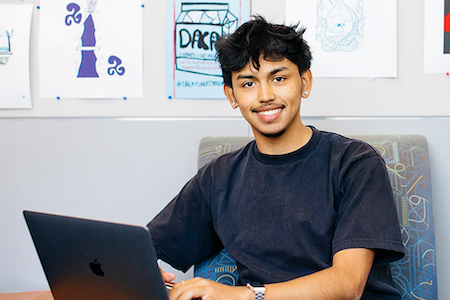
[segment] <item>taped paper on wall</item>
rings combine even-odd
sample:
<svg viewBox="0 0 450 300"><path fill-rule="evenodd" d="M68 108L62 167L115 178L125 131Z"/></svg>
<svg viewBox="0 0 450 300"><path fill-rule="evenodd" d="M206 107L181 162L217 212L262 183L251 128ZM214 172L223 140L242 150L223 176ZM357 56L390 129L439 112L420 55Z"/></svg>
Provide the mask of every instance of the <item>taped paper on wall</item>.
<svg viewBox="0 0 450 300"><path fill-rule="evenodd" d="M286 24L295 24L299 22L302 26L307 28L304 36L311 48L313 57L312 70L315 77L397 77L397 4L395 0L382 0L378 1L356 0L286 0Z"/></svg>
<svg viewBox="0 0 450 300"><path fill-rule="evenodd" d="M166 45L172 55L167 55L167 98L192 99L206 99L225 98L222 87L223 83L221 69L215 59L216 54L215 43L220 37L233 33L239 26L248 19L248 0L208 1L171 0L167 2L168 16L173 16L167 18L167 36Z"/></svg>
<svg viewBox="0 0 450 300"><path fill-rule="evenodd" d="M424 33L424 73L437 73L446 74L450 72L450 0L425 0Z"/></svg>
<svg viewBox="0 0 450 300"><path fill-rule="evenodd" d="M40 7L39 57L40 83L40 97L95 98L112 98L143 97L142 9L141 0L124 1L115 0L42 0Z"/></svg>
<svg viewBox="0 0 450 300"><path fill-rule="evenodd" d="M30 91L29 56L29 47L32 11L32 5L21 5L0 5L0 87L0 108L5 109L28 109L32 107Z"/></svg>

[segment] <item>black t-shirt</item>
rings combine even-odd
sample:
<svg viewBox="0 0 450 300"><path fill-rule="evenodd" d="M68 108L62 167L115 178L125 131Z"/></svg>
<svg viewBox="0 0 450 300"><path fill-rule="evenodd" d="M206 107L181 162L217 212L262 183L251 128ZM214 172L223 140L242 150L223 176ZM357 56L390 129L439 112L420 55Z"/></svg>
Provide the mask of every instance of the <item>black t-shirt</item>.
<svg viewBox="0 0 450 300"><path fill-rule="evenodd" d="M314 135L305 146L295 152L284 155L266 155L259 152L254 141L238 151L221 156L201 169L163 211L148 224L159 257L176 268L184 270L225 248L236 261L241 284L249 281L266 283L281 282L307 275L331 266L333 255L342 249L357 248L376 249L375 261L368 282L364 298L383 295L383 299L399 299L389 268L389 263L404 256L397 213L383 158L368 144L332 133L320 131L312 127Z"/></svg>

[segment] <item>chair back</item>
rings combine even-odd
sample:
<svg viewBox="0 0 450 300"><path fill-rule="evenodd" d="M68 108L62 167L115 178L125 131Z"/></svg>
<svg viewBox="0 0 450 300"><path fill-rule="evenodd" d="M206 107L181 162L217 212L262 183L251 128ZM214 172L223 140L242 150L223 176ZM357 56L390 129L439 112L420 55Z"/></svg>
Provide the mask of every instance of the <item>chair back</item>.
<svg viewBox="0 0 450 300"><path fill-rule="evenodd" d="M401 260L391 263L391 269L394 280L402 295L402 299L413 300L420 299L437 300L437 286L435 240L433 221L433 208L429 164L426 137L419 135L362 135L364 136L349 136L367 142L379 152L385 160L397 208L403 242L407 253ZM238 272L234 259L224 250L194 267L194 275L230 285L236 285L238 280ZM252 137L206 137L200 142L198 156L198 169L221 155L237 150L245 145L253 139Z"/></svg>

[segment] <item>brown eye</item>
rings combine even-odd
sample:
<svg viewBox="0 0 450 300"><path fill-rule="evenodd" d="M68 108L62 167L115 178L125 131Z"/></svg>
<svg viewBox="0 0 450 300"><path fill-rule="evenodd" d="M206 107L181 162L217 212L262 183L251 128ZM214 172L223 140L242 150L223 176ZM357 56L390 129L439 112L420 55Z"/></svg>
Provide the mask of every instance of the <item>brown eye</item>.
<svg viewBox="0 0 450 300"><path fill-rule="evenodd" d="M277 77L273 79L275 80L273 81L280 82L282 81L286 78L282 77Z"/></svg>

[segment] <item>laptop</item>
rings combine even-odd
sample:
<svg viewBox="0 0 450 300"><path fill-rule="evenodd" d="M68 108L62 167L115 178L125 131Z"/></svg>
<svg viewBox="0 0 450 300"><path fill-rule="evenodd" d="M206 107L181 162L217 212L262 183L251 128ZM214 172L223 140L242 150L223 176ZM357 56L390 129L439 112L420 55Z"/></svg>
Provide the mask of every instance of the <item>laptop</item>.
<svg viewBox="0 0 450 300"><path fill-rule="evenodd" d="M24 215L48 282L55 300L95 300L99 299L118 300L128 299L139 300L168 300L168 291L162 279L150 233L146 227L121 224L29 211L24 211Z"/></svg>

